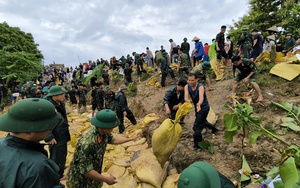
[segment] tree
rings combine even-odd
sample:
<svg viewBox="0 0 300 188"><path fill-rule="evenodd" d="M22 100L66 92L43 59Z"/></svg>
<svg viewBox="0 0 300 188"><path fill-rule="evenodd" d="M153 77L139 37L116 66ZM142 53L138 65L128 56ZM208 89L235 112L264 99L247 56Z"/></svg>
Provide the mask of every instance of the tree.
<svg viewBox="0 0 300 188"><path fill-rule="evenodd" d="M233 20L233 25L229 27L229 33L231 37L236 42L241 33L241 27L244 25L248 25L250 31L255 28L262 32L262 34L266 37L268 34L265 29L275 25L283 28L286 32L281 34L291 33L295 36L300 35L300 25L299 27L300 18L299 14L300 10L300 5L299 0L249 0L250 11L237 21Z"/></svg>
<svg viewBox="0 0 300 188"><path fill-rule="evenodd" d="M41 60L43 59L43 55L37 48L38 44L35 43L33 37L30 33L26 33L22 31L16 27L10 27L6 22L0 24L0 75L0 79L8 84L17 80L19 80L21 84L26 81L30 80L35 77L41 72L42 68Z"/></svg>

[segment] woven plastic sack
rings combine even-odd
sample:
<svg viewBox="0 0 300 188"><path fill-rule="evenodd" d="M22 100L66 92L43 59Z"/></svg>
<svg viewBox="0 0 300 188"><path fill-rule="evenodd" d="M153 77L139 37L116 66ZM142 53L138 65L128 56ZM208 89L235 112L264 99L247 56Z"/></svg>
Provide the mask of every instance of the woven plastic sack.
<svg viewBox="0 0 300 188"><path fill-rule="evenodd" d="M176 114L175 120L167 119L160 125L160 127L155 130L152 137L152 144L153 152L161 166L163 166L170 156L176 147L179 139L181 135L182 131L181 125L178 123L182 117L183 116L189 112L192 108L193 107L191 103L184 103L184 104L180 106Z"/></svg>

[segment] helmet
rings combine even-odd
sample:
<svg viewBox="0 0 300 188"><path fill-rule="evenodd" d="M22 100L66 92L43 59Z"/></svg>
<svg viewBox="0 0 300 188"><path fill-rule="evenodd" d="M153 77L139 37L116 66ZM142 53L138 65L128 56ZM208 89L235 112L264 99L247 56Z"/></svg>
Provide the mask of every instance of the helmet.
<svg viewBox="0 0 300 188"><path fill-rule="evenodd" d="M116 116L116 113L113 111L108 109L104 109L104 110L99 111L96 116L91 119L91 124L98 128L101 128L110 129L114 128L120 124L120 122Z"/></svg>
<svg viewBox="0 0 300 188"><path fill-rule="evenodd" d="M178 188L221 188L221 184L219 174L215 168L211 165L209 163L203 162L196 162L192 164L182 172L179 178L178 183Z"/></svg>
<svg viewBox="0 0 300 188"><path fill-rule="evenodd" d="M241 28L242 31L248 31L249 30L249 26L247 25L243 25Z"/></svg>
<svg viewBox="0 0 300 188"><path fill-rule="evenodd" d="M0 130L8 132L20 133L23 132L36 132L48 130L51 130L57 125L63 121L61 117L57 112L53 104L45 99L31 98L29 99L25 99L18 102L11 107L8 112L0 116Z"/></svg>
<svg viewBox="0 0 300 188"><path fill-rule="evenodd" d="M56 86L52 86L48 91L48 94L46 95L47 97L54 96L67 93L67 91L64 87L55 85Z"/></svg>

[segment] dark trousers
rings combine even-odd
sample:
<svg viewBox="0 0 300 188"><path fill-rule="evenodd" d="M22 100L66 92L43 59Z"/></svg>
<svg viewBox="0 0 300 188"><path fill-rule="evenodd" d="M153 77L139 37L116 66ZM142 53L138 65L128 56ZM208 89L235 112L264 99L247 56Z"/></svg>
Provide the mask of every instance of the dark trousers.
<svg viewBox="0 0 300 188"><path fill-rule="evenodd" d="M179 68L179 75L180 79L183 79L183 73L185 72L187 76L189 73L189 68L187 67L183 67L185 68Z"/></svg>
<svg viewBox="0 0 300 188"><path fill-rule="evenodd" d="M199 148L198 143L202 141L203 141L202 135L202 131L204 128L208 128L212 130L216 130L216 129L213 125L208 122L206 118L207 118L209 111L209 109L205 110L202 109L198 112L196 112L196 117L193 128L194 132L194 136L193 134L194 140L194 146L195 148Z"/></svg>
<svg viewBox="0 0 300 188"><path fill-rule="evenodd" d="M117 109L116 113L118 118L120 122L119 129L119 133L123 133L125 131L124 120L124 116L123 111ZM127 110L126 108L127 115L128 116L126 116L133 125L136 125L137 123L135 118L131 110L128 108Z"/></svg>
<svg viewBox="0 0 300 188"><path fill-rule="evenodd" d="M175 78L175 76L172 69L168 69L168 72L162 72L161 82L161 86L164 87L165 87L165 81L168 74L170 74L172 78Z"/></svg>
<svg viewBox="0 0 300 188"><path fill-rule="evenodd" d="M67 143L63 143L65 144L58 144L50 145L49 147L50 155L50 159L56 163L59 167L59 172L60 178L63 177L64 172L66 163L67 151Z"/></svg>

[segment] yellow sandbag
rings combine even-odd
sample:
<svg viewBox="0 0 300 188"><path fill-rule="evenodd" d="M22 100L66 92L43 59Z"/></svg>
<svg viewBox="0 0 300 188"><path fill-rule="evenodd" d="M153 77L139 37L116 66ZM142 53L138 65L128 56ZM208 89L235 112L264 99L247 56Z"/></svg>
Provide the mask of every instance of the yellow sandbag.
<svg viewBox="0 0 300 188"><path fill-rule="evenodd" d="M209 113L207 117L207 121L213 125L215 125L217 121L218 117L215 113L211 107Z"/></svg>
<svg viewBox="0 0 300 188"><path fill-rule="evenodd" d="M124 176L119 179L117 179L118 181L119 182L111 186L113 188L121 188L128 187L133 188L137 187L137 183L134 178L132 174L131 174Z"/></svg>
<svg viewBox="0 0 300 188"><path fill-rule="evenodd" d="M288 80L290 81L297 77L300 73L300 65L295 64L282 63L275 65L270 71L270 73L278 76Z"/></svg>
<svg viewBox="0 0 300 188"><path fill-rule="evenodd" d="M149 162L150 161L157 161L157 160L153 153L152 148L148 148L150 149L141 150L136 152L132 155L131 161L130 165L131 163L131 168L134 170L136 170L137 167L144 164Z"/></svg>
<svg viewBox="0 0 300 188"><path fill-rule="evenodd" d="M155 130L152 137L152 146L154 155L156 156L159 163L163 166L176 147L182 132L182 129L179 123L178 123L183 115L187 114L192 107L193 107L191 103L184 103L184 104L180 106L176 114L175 120L167 119L160 125L160 127Z"/></svg>
<svg viewBox="0 0 300 188"><path fill-rule="evenodd" d="M162 184L166 177L167 173L166 171L167 167L163 168L160 165L156 160L152 160L154 161L149 161L137 167L136 171L136 175L140 181L151 184L152 185L157 188L161 188Z"/></svg>
<svg viewBox="0 0 300 188"><path fill-rule="evenodd" d="M156 187L148 183L144 183L144 181L141 185L141 188L156 188Z"/></svg>
<svg viewBox="0 0 300 188"><path fill-rule="evenodd" d="M118 166L129 167L130 165L130 157L129 156L125 156L125 157L120 158L113 161L113 165L114 164Z"/></svg>
<svg viewBox="0 0 300 188"><path fill-rule="evenodd" d="M151 113L147 115L146 115L143 120L142 122L145 126L146 125L151 122L160 118L160 116L159 116L155 113Z"/></svg>
<svg viewBox="0 0 300 188"><path fill-rule="evenodd" d="M161 83L160 82L156 82L155 85L156 88L161 88Z"/></svg>
<svg viewBox="0 0 300 188"><path fill-rule="evenodd" d="M75 135L73 134L71 134L71 139L69 143L72 147L75 147L77 143L77 140Z"/></svg>
<svg viewBox="0 0 300 188"><path fill-rule="evenodd" d="M148 85L150 85L154 86L156 82L156 78L154 76L148 83Z"/></svg>
<svg viewBox="0 0 300 188"><path fill-rule="evenodd" d="M84 123L88 120L85 118L81 118L79 119L80 118L76 119L72 122L77 123Z"/></svg>
<svg viewBox="0 0 300 188"><path fill-rule="evenodd" d="M104 161L102 165L102 171L105 172L113 165L113 161L112 160L108 160L104 159Z"/></svg>
<svg viewBox="0 0 300 188"><path fill-rule="evenodd" d="M107 171L106 173L111 175L117 178L118 178L122 177L125 172L126 168L125 170L125 167L114 165L112 165Z"/></svg>
<svg viewBox="0 0 300 188"><path fill-rule="evenodd" d="M141 150L147 149L148 148L148 144L146 141L144 144L140 145L132 146L130 146L125 150L130 153L131 152L135 152Z"/></svg>
<svg viewBox="0 0 300 188"><path fill-rule="evenodd" d="M122 143L122 147L127 148L130 146L133 146L142 144L146 142L146 138L141 138L141 139L128 142L127 142L123 144Z"/></svg>
<svg viewBox="0 0 300 188"><path fill-rule="evenodd" d="M177 188L177 184L180 174L176 174L168 176L162 186L162 188Z"/></svg>
<svg viewBox="0 0 300 188"><path fill-rule="evenodd" d="M177 69L178 65L177 63L172 63L170 66L171 69Z"/></svg>
<svg viewBox="0 0 300 188"><path fill-rule="evenodd" d="M276 56L275 63L281 62L285 60L285 56L284 53L280 52L276 52Z"/></svg>

